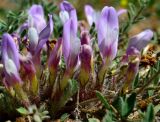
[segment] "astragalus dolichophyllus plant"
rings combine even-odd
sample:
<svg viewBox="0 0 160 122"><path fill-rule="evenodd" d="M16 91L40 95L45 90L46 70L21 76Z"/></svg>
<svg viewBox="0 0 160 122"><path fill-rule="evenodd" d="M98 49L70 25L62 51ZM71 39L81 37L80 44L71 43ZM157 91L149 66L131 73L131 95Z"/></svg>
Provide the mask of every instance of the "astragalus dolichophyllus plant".
<svg viewBox="0 0 160 122"><path fill-rule="evenodd" d="M149 45L155 33L150 29L146 29L135 35L129 37L128 32L132 25L140 21L142 11L147 5L147 0L140 0L140 11L132 13L136 7L132 4L128 10L123 9L117 10L111 6L105 6L101 11L97 12L89 5L85 5L84 10L88 23L84 24L79 21L76 10L72 4L64 0L59 5L57 10L60 14L50 13L46 16L46 7L39 4L35 4L28 8L26 12L27 16L25 21L19 25L16 29L11 32L5 31L1 37L1 51L2 57L1 72L2 90L0 100L0 115L6 115L12 119L20 117L15 120L23 121L27 120L39 122L53 120L60 117L62 121L66 121L69 117L78 121L101 121L105 122L120 121L130 121L136 118L140 121L149 122L154 121L159 110L159 104L151 102L160 96L154 93L159 92L157 86L159 85L160 65L158 55L147 54L154 49ZM124 20L128 24L123 24ZM128 43L123 47L123 43ZM126 18L128 13L129 19Z"/></svg>

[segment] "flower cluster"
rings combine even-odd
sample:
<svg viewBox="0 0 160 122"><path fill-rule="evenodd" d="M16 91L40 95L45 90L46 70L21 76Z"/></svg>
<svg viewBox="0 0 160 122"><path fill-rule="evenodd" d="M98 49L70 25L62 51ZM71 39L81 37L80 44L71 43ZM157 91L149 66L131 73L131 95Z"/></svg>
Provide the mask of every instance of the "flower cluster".
<svg viewBox="0 0 160 122"><path fill-rule="evenodd" d="M78 81L80 89L93 87L96 88L103 87L106 76L109 69L117 55L119 36L119 17L127 11L125 10L116 11L114 7L105 6L101 12L97 12L89 5L85 5L85 13L89 26L82 29L77 28L79 27L76 10L68 1L64 1L59 5L60 11L59 16L63 28L63 32L59 38L55 39L53 34L54 28L53 15L48 15L48 23L45 19L44 12L41 5L33 5L28 11L28 18L24 24L20 26L18 30L13 34L4 33L2 37L2 43L3 83L13 96L16 91L18 99L26 103L25 105L31 104L33 96L41 98L45 95L45 99L51 99L51 101L60 100L61 96L69 87L69 79L75 79ZM128 64L125 73L123 90L125 93L131 83L134 79L139 69L139 65L141 56L140 54L142 50L150 41L153 36L153 32L148 29L130 38L127 49L120 63L122 64ZM97 36L92 37L89 30L94 23ZM19 35L25 30L27 31L26 35L21 39ZM54 45L49 44L54 40L56 40ZM20 45L25 46L20 51Z"/></svg>

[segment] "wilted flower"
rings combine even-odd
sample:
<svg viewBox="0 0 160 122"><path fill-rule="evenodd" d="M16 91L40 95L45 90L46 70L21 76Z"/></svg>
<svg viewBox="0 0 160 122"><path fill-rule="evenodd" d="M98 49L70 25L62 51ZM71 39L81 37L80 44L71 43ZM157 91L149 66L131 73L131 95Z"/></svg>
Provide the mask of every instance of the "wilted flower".
<svg viewBox="0 0 160 122"><path fill-rule="evenodd" d="M18 49L17 48L13 38L8 33L4 33L6 34L3 34L2 41L2 60L4 67L5 81L5 85L8 87L14 86L14 85L22 83L21 79L19 75L19 72L18 72L20 68Z"/></svg>
<svg viewBox="0 0 160 122"><path fill-rule="evenodd" d="M103 61L103 65L101 69L100 68L99 77L100 82L102 81L105 74L107 68L111 62L115 57L117 53L118 39L119 30L118 17L116 10L112 7L106 7L108 6L104 7L102 11L97 25L98 41L99 48L101 56Z"/></svg>

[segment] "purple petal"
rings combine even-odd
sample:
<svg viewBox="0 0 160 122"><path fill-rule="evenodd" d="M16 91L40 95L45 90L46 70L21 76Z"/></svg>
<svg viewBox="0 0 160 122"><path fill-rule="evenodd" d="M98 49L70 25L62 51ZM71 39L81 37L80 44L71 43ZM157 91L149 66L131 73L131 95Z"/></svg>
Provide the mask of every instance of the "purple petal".
<svg viewBox="0 0 160 122"><path fill-rule="evenodd" d="M77 15L76 10L72 10L70 13L71 23L71 31L75 36L77 34L78 24Z"/></svg>
<svg viewBox="0 0 160 122"><path fill-rule="evenodd" d="M80 44L81 46L80 41L77 37L73 39L71 39L71 45L72 43L71 47L72 45L69 56L67 63L67 68L71 68L71 69L76 67L76 66L78 62L78 57L80 50Z"/></svg>
<svg viewBox="0 0 160 122"><path fill-rule="evenodd" d="M132 47L131 49L130 47L130 55L127 55L128 60L127 64L128 62L128 66L127 73L129 75L126 75L126 80L125 78L126 83L131 83L134 79L137 74L139 69L140 57L140 53L136 48Z"/></svg>
<svg viewBox="0 0 160 122"><path fill-rule="evenodd" d="M59 16L61 20L62 24L63 24L69 19L69 15L68 12L64 11L60 11Z"/></svg>
<svg viewBox="0 0 160 122"><path fill-rule="evenodd" d="M85 85L89 79L90 75L92 71L92 49L90 45L85 44L81 46L81 51L79 55L81 63L81 67L79 77L79 79L83 87Z"/></svg>
<svg viewBox="0 0 160 122"><path fill-rule="evenodd" d="M40 32L39 37L39 42L36 49L36 54L39 53L44 45L49 39L53 31L53 24L52 15L49 15L49 21L46 27Z"/></svg>
<svg viewBox="0 0 160 122"><path fill-rule="evenodd" d="M76 10L74 9L73 8L70 12L70 19L65 22L63 29L63 36L62 49L65 61L67 65L67 68L71 67L74 68L77 63L78 59L78 55L80 48L80 42L77 38L78 20L77 22L77 19Z"/></svg>
<svg viewBox="0 0 160 122"><path fill-rule="evenodd" d="M32 79L36 73L36 69L35 69L34 65L30 56L28 57L29 56L25 57L21 56L20 60L21 64L24 69L26 75L29 76L30 79Z"/></svg>
<svg viewBox="0 0 160 122"><path fill-rule="evenodd" d="M140 51L150 42L152 37L153 37L153 32L150 30L148 29L136 35L131 38L128 45L127 52L128 53L131 47L133 47Z"/></svg>
<svg viewBox="0 0 160 122"><path fill-rule="evenodd" d="M5 76L5 81L3 81L4 85L8 88L9 87L11 87L17 84L22 84L22 81L18 72L19 71L14 70L14 72L10 72L10 75L8 72L4 72ZM9 63L10 63L10 62L9 61Z"/></svg>
<svg viewBox="0 0 160 122"><path fill-rule="evenodd" d="M20 69L19 56L18 58L19 55L18 50L15 43L13 38L8 33L4 33L6 34L3 34L2 39L2 59L4 64L5 62L5 61L9 59L13 60L14 64L15 64L17 69L19 70Z"/></svg>
<svg viewBox="0 0 160 122"><path fill-rule="evenodd" d="M108 6L104 7L101 13L101 15L97 25L98 35L98 43L100 51L101 54L103 59L107 57L111 57L113 59L115 56L117 52L118 38L118 31L119 27L118 20L118 16L116 10L112 7L106 7Z"/></svg>
<svg viewBox="0 0 160 122"><path fill-rule="evenodd" d="M37 29L38 33L42 31L42 28L43 30L46 25L46 20L45 22L43 7L40 5L31 5L33 6L29 9L28 13L33 19L33 26Z"/></svg>
<svg viewBox="0 0 160 122"><path fill-rule="evenodd" d="M94 14L95 10L91 7L93 6L87 5L85 5L85 14L87 18L87 20L90 26L93 24L94 20Z"/></svg>
<svg viewBox="0 0 160 122"><path fill-rule="evenodd" d="M64 24L63 29L63 36L62 49L63 55L66 63L67 61L69 56L70 50L71 46L70 48L71 44L70 46L70 34L71 36L70 32L70 28L71 20L69 20Z"/></svg>
<svg viewBox="0 0 160 122"><path fill-rule="evenodd" d="M60 9L63 11L68 11L69 12L75 8L71 5L73 4L71 4L67 1L64 0L60 5Z"/></svg>
<svg viewBox="0 0 160 122"><path fill-rule="evenodd" d="M127 10L125 9L121 9L117 11L117 15L120 16L123 14L127 13Z"/></svg>
<svg viewBox="0 0 160 122"><path fill-rule="evenodd" d="M139 56L140 58L140 51L135 48L136 47L133 47L129 48L127 53L123 56L121 61L122 63L122 65L128 63L129 63L129 57L134 56Z"/></svg>
<svg viewBox="0 0 160 122"><path fill-rule="evenodd" d="M29 27L27 22L23 24L19 27L18 32L19 33L21 34L25 29L29 29L27 28Z"/></svg>
<svg viewBox="0 0 160 122"><path fill-rule="evenodd" d="M87 31L82 31L81 36L81 45L88 44L89 45L91 40L90 37L89 32Z"/></svg>
<svg viewBox="0 0 160 122"><path fill-rule="evenodd" d="M83 68L87 71L91 71L91 61L92 53L92 49L90 45L85 44L81 46L81 51L79 55L80 55L81 64L82 68Z"/></svg>
<svg viewBox="0 0 160 122"><path fill-rule="evenodd" d="M33 54L37 46L38 42L38 37L39 39L37 31L35 28L31 27L31 29L30 27L28 31L29 45L29 51Z"/></svg>
<svg viewBox="0 0 160 122"><path fill-rule="evenodd" d="M2 39L2 61L4 66L5 82L6 87L9 87L15 85L17 83L22 83L21 79L20 78L18 71L20 69L19 56L18 50L14 41L12 37L8 33L4 33L6 34L3 34Z"/></svg>

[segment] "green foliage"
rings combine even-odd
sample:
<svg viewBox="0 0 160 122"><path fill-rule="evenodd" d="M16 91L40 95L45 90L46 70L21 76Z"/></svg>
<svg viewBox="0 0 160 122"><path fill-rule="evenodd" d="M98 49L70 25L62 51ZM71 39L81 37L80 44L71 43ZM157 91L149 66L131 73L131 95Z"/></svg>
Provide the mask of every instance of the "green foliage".
<svg viewBox="0 0 160 122"><path fill-rule="evenodd" d="M154 111L155 115L160 111L160 104L159 104L154 107Z"/></svg>
<svg viewBox="0 0 160 122"><path fill-rule="evenodd" d="M45 15L52 14L57 10L57 6L55 5L53 0L52 0L49 2L45 0L41 0L43 1L41 2L44 8L44 13Z"/></svg>
<svg viewBox="0 0 160 122"><path fill-rule="evenodd" d="M120 115L122 119L128 118L127 117L132 111L134 107L136 100L136 94L134 93L133 92L130 96L125 98L121 97L117 97L117 99L113 102L113 106L116 108Z"/></svg>
<svg viewBox="0 0 160 122"><path fill-rule="evenodd" d="M43 105L41 105L39 109L35 106L37 105L32 105L27 108L29 109L27 109L23 107L18 108L17 110L21 115L25 116L29 115L27 116L32 115L33 115L33 120L36 122L41 122L45 119L47 119L51 117L47 115L50 113L47 111L45 106Z"/></svg>
<svg viewBox="0 0 160 122"><path fill-rule="evenodd" d="M98 119L94 118L90 118L89 117L88 122L100 122Z"/></svg>
<svg viewBox="0 0 160 122"><path fill-rule="evenodd" d="M23 107L21 107L17 109L18 112L23 115L28 115L29 113L27 109Z"/></svg>
<svg viewBox="0 0 160 122"><path fill-rule="evenodd" d="M149 104L147 108L147 110L145 116L143 120L143 122L154 122L154 108L153 104Z"/></svg>
<svg viewBox="0 0 160 122"><path fill-rule="evenodd" d="M60 121L63 122L65 122L69 117L70 115L66 113L65 113L60 117Z"/></svg>
<svg viewBox="0 0 160 122"><path fill-rule="evenodd" d="M16 100L8 93L4 87L0 86L0 116L6 115L6 116L10 114L10 113L14 113L10 116L17 116L18 115L17 112L15 112L16 107L20 106L20 103Z"/></svg>
<svg viewBox="0 0 160 122"><path fill-rule="evenodd" d="M138 85L139 81L138 83L139 79L139 73L138 73L135 78L132 84L132 88L135 89Z"/></svg>
<svg viewBox="0 0 160 122"><path fill-rule="evenodd" d="M105 116L103 118L102 122L116 122L115 117L113 113L114 112L108 111L107 111Z"/></svg>
<svg viewBox="0 0 160 122"><path fill-rule="evenodd" d="M135 5L135 4L130 2L129 4L128 15L128 20L121 24L120 31L120 37L126 38L127 37L129 36L127 34L130 29L131 29L132 25L137 23L144 19L143 12L147 7L150 0L139 0L139 5ZM125 35L126 37L124 37Z"/></svg>
<svg viewBox="0 0 160 122"><path fill-rule="evenodd" d="M61 108L65 106L65 105L74 94L77 93L78 89L78 84L76 80L72 79L71 78L68 82L70 83L68 83L68 87L66 87L64 91L60 93L61 95L61 97L59 101L54 101L51 103L52 105L51 109L52 113L56 112L61 109Z"/></svg>
<svg viewBox="0 0 160 122"><path fill-rule="evenodd" d="M19 25L20 25L25 21L27 17L24 11L20 12L17 12L9 11L6 17L7 17L5 23L2 19L0 22L0 27L1 31L0 32L0 36L4 33L6 32L11 33L12 33L16 30L18 29Z"/></svg>
<svg viewBox="0 0 160 122"><path fill-rule="evenodd" d="M132 84L132 91L124 96L119 96L114 100L115 96L111 96L111 103L114 99L112 105L108 101L106 97L100 92L96 90L96 95L98 99L102 102L106 110L106 114L103 118L102 122L115 122L119 120L119 118L123 121L127 120L128 116L132 113L135 106L137 94L139 94L149 86L157 86L159 82L160 78L160 61L158 61L155 66L151 68L145 78L143 80L138 73L134 80ZM55 85L58 90L59 94L53 97L58 97L58 101L51 97L51 98L47 96L45 100L40 100L40 104L43 103L47 104L48 109L51 109L51 116L55 114L58 111L65 106L72 96L76 94L79 88L79 85L77 81L73 79L69 80L68 86L66 87L64 91L60 91L59 86L59 82L63 76L65 69L65 62L63 56L58 68L56 80L56 84ZM7 113L12 113L16 109L18 113L24 116L31 116L37 122L41 122L45 119L51 118L48 115L49 113L44 106L37 107L36 105L31 106L28 108L20 107L19 103L16 103L14 99L2 88L2 92L0 92L0 113L4 111ZM143 13L147 6L151 4L151 0L139 0L139 2L135 4L133 2L128 4L129 9L128 12L128 20L124 21L121 25L120 30L120 39L127 41L128 39L128 33L132 26L137 23L144 19ZM48 18L48 14L53 14L54 28L53 36L57 39L62 36L63 26L58 15L55 14L58 10L56 5L54 5L54 1L48 2L44 0L28 0L30 1L23 4L28 3L22 7L27 7L35 3L38 3L43 5L46 18ZM23 11L19 12L10 12L6 16L6 21L0 20L0 36L5 32L11 33L15 32L22 23L24 23L27 18L27 14ZM152 122L156 113L160 110L159 104L153 108L153 104L149 104L147 108L147 113L142 113L144 118L142 121L147 122ZM97 43L97 34L95 24L93 24L90 29L90 35L93 39L92 44L95 46ZM47 63L47 53L42 52L41 61L45 71L48 70L45 66ZM119 75L117 73L123 73L116 70L117 67L120 62L119 56L116 60L116 66L112 68L116 72L113 76L117 77ZM63 114L60 119L62 122L67 120L71 114L65 113L66 114L61 113ZM49 74L46 75L42 73L42 76L38 80L46 83L47 78L46 78ZM99 122L100 120L93 118L89 118L88 121L91 122ZM27 29L21 33L21 37L24 37L27 33ZM113 78L111 73L106 75L108 79ZM95 66L95 71L98 72L98 65ZM78 79L75 72L73 77ZM48 92L53 92L55 87ZM44 87L50 84L44 83ZM99 55L93 55L101 57L98 51L97 51ZM139 90L137 93L133 93L138 89ZM142 79L144 84L140 84ZM158 35L155 40L158 41ZM100 62L99 58L96 62ZM41 98L41 94L37 97ZM25 47L20 46L21 49ZM139 88L137 88L141 85L143 85ZM115 60L111 63L113 64ZM42 89L42 94L44 92ZM73 97L73 98L75 102L75 98ZM18 1L20 0L15 0ZM115 93L118 94L120 93Z"/></svg>
<svg viewBox="0 0 160 122"><path fill-rule="evenodd" d="M98 91L96 91L96 95L103 104L104 104L105 108L110 110L111 109L109 104L105 97L102 95L103 94Z"/></svg>

